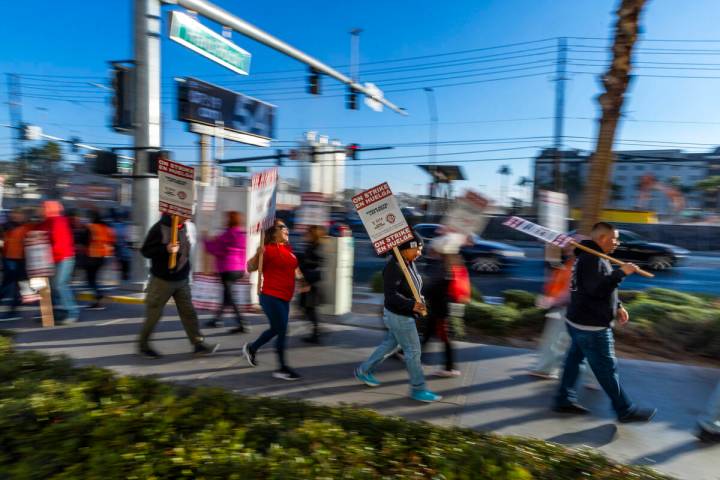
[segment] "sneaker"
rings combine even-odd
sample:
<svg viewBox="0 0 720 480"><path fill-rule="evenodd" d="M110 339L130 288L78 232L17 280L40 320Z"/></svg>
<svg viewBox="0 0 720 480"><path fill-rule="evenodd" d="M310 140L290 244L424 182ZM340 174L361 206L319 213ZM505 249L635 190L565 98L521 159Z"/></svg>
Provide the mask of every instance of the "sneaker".
<svg viewBox="0 0 720 480"><path fill-rule="evenodd" d="M222 326L222 321L218 321L217 319L214 319L207 321L205 324L206 327L211 328L217 328L221 326Z"/></svg>
<svg viewBox="0 0 720 480"><path fill-rule="evenodd" d="M708 443L720 443L720 433L714 433L709 431L705 429L701 426L698 426L698 430L695 435L701 442Z"/></svg>
<svg viewBox="0 0 720 480"><path fill-rule="evenodd" d="M255 367L257 366L256 358L255 357L255 353L251 353L248 342L247 344L246 342L243 347L242 352L250 366Z"/></svg>
<svg viewBox="0 0 720 480"><path fill-rule="evenodd" d="M657 408L638 408L631 413L617 419L622 423L645 423L651 421L657 413Z"/></svg>
<svg viewBox="0 0 720 480"><path fill-rule="evenodd" d="M248 326L243 325L239 325L235 327L234 327L229 330L229 333L233 334L237 334L250 333L252 330L252 328Z"/></svg>
<svg viewBox="0 0 720 480"><path fill-rule="evenodd" d="M314 344L318 344L320 343L320 339L319 335L308 335L310 336L303 337L302 340L306 343Z"/></svg>
<svg viewBox="0 0 720 480"><path fill-rule="evenodd" d="M377 387L382 384L370 373L362 373L359 368L356 368L354 372L355 378L366 385L370 387Z"/></svg>
<svg viewBox="0 0 720 480"><path fill-rule="evenodd" d="M458 370L452 369L450 370L438 370L432 373L433 377L434 376L445 378L450 378L457 377L461 376L461 372Z"/></svg>
<svg viewBox="0 0 720 480"><path fill-rule="evenodd" d="M203 342L195 344L193 354L196 355L210 355L216 352L220 345L218 344L207 344Z"/></svg>
<svg viewBox="0 0 720 480"><path fill-rule="evenodd" d="M555 405L552 410L557 413L569 414L580 415L585 415L590 413L590 410L577 403L572 403L565 405Z"/></svg>
<svg viewBox="0 0 720 480"><path fill-rule="evenodd" d="M95 302L95 303L87 307L86 306L86 310L100 311L106 309L106 306L98 302Z"/></svg>
<svg viewBox="0 0 720 480"><path fill-rule="evenodd" d="M402 351L398 351L396 352L391 354L390 357L401 362L405 362L405 356L403 352Z"/></svg>
<svg viewBox="0 0 720 480"><path fill-rule="evenodd" d="M539 378L547 380L555 380L559 379L559 375L558 374L545 372L543 371L533 370L528 372L528 375Z"/></svg>
<svg viewBox="0 0 720 480"><path fill-rule="evenodd" d="M286 367L276 371L271 375L275 378L282 379L288 381L293 381L298 380L302 378L298 373L287 367Z"/></svg>
<svg viewBox="0 0 720 480"><path fill-rule="evenodd" d="M157 359L161 358L161 355L150 347L146 347L148 348L140 348L138 352L138 354L146 358L153 359Z"/></svg>
<svg viewBox="0 0 720 480"><path fill-rule="evenodd" d="M78 317L68 317L58 322L56 322L60 325L67 325L76 323L79 321ZM42 321L42 317L40 317L41 322Z"/></svg>
<svg viewBox="0 0 720 480"><path fill-rule="evenodd" d="M413 391L410 397L414 400L426 403L430 403L442 400L442 396L439 395L431 391L427 390L421 390L419 391Z"/></svg>

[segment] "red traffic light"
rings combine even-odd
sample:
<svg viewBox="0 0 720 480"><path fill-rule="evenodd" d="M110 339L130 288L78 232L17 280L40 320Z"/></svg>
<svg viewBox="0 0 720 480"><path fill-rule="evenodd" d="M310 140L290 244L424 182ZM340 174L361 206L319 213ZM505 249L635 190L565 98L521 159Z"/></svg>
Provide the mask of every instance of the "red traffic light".
<svg viewBox="0 0 720 480"><path fill-rule="evenodd" d="M357 159L357 153L361 146L355 143L353 143L346 146L346 155L352 159L355 160Z"/></svg>

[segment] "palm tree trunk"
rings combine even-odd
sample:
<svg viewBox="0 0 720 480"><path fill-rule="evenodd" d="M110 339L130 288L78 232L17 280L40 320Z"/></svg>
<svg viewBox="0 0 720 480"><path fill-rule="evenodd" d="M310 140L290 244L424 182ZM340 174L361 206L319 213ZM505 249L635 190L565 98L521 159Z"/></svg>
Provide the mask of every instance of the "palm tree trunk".
<svg viewBox="0 0 720 480"><path fill-rule="evenodd" d="M626 90L630 81L631 59L632 50L637 38L639 23L639 17L646 0L622 0L617 12L617 19L613 48L613 58L609 70L602 79L605 89L598 100L602 110L602 116L600 120L598 138L595 151L592 157L589 176L585 191L582 218L579 229L580 233L588 234L592 227L599 219L607 199L609 176L613 161L612 149Z"/></svg>

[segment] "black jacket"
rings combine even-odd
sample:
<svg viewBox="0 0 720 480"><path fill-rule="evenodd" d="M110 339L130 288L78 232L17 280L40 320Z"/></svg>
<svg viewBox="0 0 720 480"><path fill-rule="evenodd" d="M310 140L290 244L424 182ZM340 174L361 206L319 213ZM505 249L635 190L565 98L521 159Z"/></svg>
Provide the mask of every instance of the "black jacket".
<svg viewBox="0 0 720 480"><path fill-rule="evenodd" d="M580 325L609 327L616 315L617 309L621 306L618 296L618 286L626 275L620 270L613 270L609 261L576 248L577 258L573 267L570 289L571 293L570 303L567 310L567 318L572 322ZM580 243L597 251L601 251L600 247L593 240L586 240Z"/></svg>
<svg viewBox="0 0 720 480"><path fill-rule="evenodd" d="M391 312L401 316L414 317L413 308L415 304L415 299L402 271L395 257L391 256L383 271L384 289L384 307ZM418 292L422 292L422 280L413 261L408 265L408 269Z"/></svg>
<svg viewBox="0 0 720 480"><path fill-rule="evenodd" d="M444 319L448 317L450 300L448 293L451 277L445 262L442 258L427 257L426 262L427 266L425 270L423 290L423 295L427 304L429 317L439 319Z"/></svg>
<svg viewBox="0 0 720 480"><path fill-rule="evenodd" d="M303 253L298 256L299 267L306 281L312 286L314 286L322 280L321 269L323 260L320 254L320 249L321 247L319 243L309 243Z"/></svg>
<svg viewBox="0 0 720 480"><path fill-rule="evenodd" d="M142 255L151 260L151 275L167 281L180 281L188 278L190 271L190 263L189 259L190 251L190 244L185 225L181 226L178 231L178 241L180 245L180 249L177 254L176 267L172 270L169 269L169 259L170 255L167 250L167 246L170 242L171 216L163 216L160 221L153 225L147 235L141 250Z"/></svg>

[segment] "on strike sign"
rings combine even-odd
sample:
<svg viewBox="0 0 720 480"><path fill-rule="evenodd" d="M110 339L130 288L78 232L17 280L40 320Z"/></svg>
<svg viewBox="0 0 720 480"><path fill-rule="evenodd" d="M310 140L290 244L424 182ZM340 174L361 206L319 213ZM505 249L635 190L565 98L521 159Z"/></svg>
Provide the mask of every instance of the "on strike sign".
<svg viewBox="0 0 720 480"><path fill-rule="evenodd" d="M159 208L161 212L188 218L192 217L195 198L194 180L195 180L194 168L183 165L182 164L161 158L158 162L159 194Z"/></svg>
<svg viewBox="0 0 720 480"><path fill-rule="evenodd" d="M395 247L412 239L413 235L387 182L355 195L352 200L374 247L378 254L383 254Z"/></svg>
<svg viewBox="0 0 720 480"><path fill-rule="evenodd" d="M249 216L249 222L252 232L257 232L269 228L273 223L275 219L276 201L276 195L278 176L278 168L272 168L255 174L251 178L251 190Z"/></svg>

